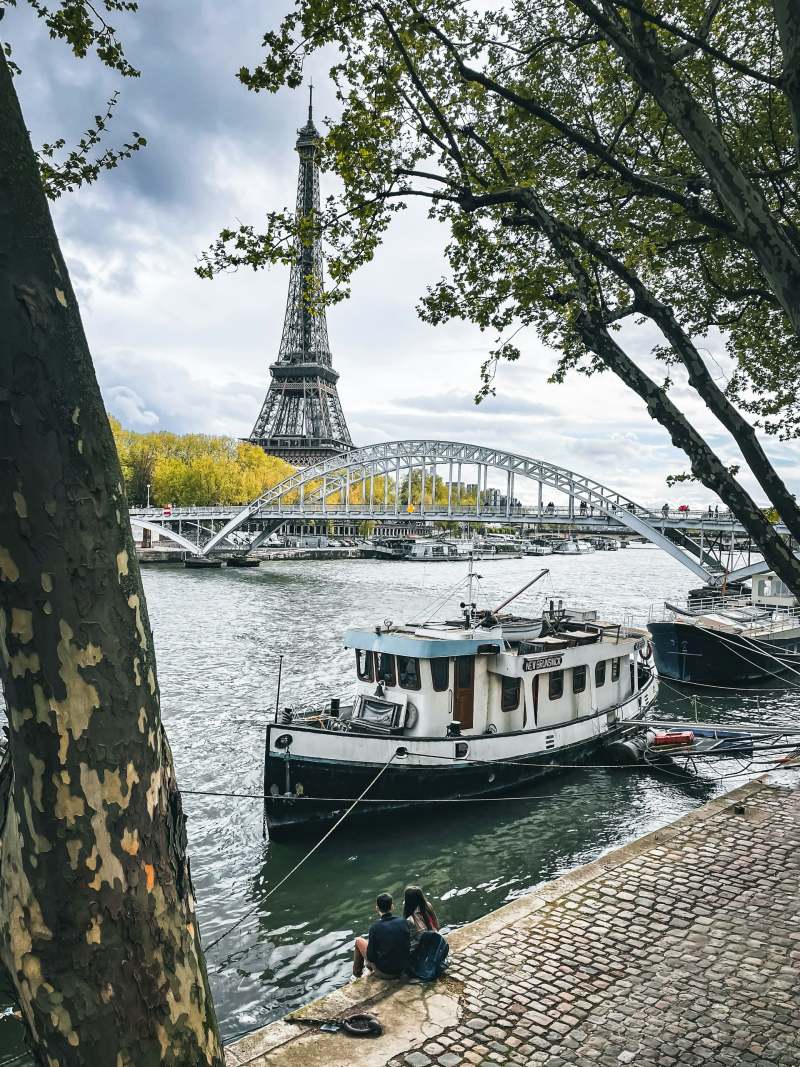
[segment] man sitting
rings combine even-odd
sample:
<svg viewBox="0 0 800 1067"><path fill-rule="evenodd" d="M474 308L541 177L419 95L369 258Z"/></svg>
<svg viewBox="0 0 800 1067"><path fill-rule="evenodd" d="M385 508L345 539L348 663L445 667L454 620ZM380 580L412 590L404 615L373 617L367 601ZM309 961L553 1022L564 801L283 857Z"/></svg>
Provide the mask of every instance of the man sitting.
<svg viewBox="0 0 800 1067"><path fill-rule="evenodd" d="M400 977L410 965L410 933L406 919L392 914L393 900L391 894L383 893L376 898L376 909L380 916L380 920L372 924L367 938L360 937L356 939L353 966L353 976L360 977L363 973L365 962L370 971L380 977L389 978Z"/></svg>

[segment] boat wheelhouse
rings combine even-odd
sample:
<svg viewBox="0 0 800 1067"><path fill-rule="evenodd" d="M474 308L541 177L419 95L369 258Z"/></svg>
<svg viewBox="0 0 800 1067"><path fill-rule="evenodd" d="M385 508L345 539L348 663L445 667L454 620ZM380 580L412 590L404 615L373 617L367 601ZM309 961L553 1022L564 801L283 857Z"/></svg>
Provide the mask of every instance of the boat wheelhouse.
<svg viewBox="0 0 800 1067"><path fill-rule="evenodd" d="M359 811L391 811L417 803L494 796L532 783L563 765L580 763L645 712L657 694L657 677L649 662L648 632L599 618L598 613L553 606L535 619L465 606L463 619L348 629L343 644L352 651L357 682L354 701L344 706L334 699L323 711L295 717L288 709L267 730L265 761L266 816L272 837L338 819L366 789Z"/></svg>

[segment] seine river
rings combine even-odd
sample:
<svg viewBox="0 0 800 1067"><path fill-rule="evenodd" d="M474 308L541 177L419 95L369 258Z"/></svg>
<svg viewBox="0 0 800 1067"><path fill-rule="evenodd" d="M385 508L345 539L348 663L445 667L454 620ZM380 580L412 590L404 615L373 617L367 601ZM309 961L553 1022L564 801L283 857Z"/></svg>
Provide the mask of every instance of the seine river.
<svg viewBox="0 0 800 1067"><path fill-rule="evenodd" d="M552 777L522 800L467 804L342 827L304 867L267 901L266 893L303 855L310 843L273 844L263 839L261 800L194 796L189 790L261 793L264 724L275 708L278 654L284 654L281 705L308 704L350 692L354 678L352 654L342 649L341 634L348 625L419 619L437 599L452 612L463 595L464 564L346 560L268 562L253 570L198 571L153 566L145 570L144 580L157 651L163 711L184 796L194 879L204 940L209 943L246 915L240 926L209 953L208 966L222 1030L226 1042L349 979L352 939L370 925L375 894L386 889L398 895L407 883L421 884L431 896L440 917L453 927L475 919L542 883L692 809L756 773L731 762L690 782L631 769L588 769ZM681 595L698 581L655 547L634 547L613 553L478 562L482 604L497 603L545 566L552 572L518 602L518 609L540 609L543 595L641 623L650 606ZM732 694L699 691L701 719L800 720L796 688ZM0 1064L26 1064L18 1023L0 1021ZM664 686L655 711L677 718L695 716L687 691Z"/></svg>

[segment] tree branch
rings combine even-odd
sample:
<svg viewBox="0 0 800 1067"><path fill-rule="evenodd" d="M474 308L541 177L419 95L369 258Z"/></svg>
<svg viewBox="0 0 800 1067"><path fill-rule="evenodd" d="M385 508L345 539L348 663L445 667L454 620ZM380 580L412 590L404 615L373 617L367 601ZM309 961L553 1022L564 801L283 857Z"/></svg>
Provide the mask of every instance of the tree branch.
<svg viewBox="0 0 800 1067"><path fill-rule="evenodd" d="M731 221L702 207L698 199L685 196L671 188L635 172L618 158L598 139L588 137L579 130L560 119L551 111L530 98L522 96L480 71L466 65L458 51L444 32L426 19L424 25L447 49L455 64L461 77L466 81L481 85L491 92L547 123L574 144L583 149L588 155L600 160L627 182L642 196L665 200L680 206L694 221L727 236L737 237L741 236Z"/></svg>
<svg viewBox="0 0 800 1067"><path fill-rule="evenodd" d="M601 31L625 63L632 78L657 102L672 125L700 161L712 181L715 191L734 226L737 238L751 251L789 319L796 333L800 336L800 255L781 225L773 218L763 194L749 180L735 162L721 134L679 78L651 32L647 31L638 16L633 14L631 20L633 38L623 31L591 0L571 0Z"/></svg>
<svg viewBox="0 0 800 1067"><path fill-rule="evenodd" d="M791 115L795 144L795 160L800 152L800 8L795 0L773 0L773 6L783 58L783 70L780 84L783 89Z"/></svg>
<svg viewBox="0 0 800 1067"><path fill-rule="evenodd" d="M576 243L613 270L633 292L637 309L651 317L662 330L688 371L691 383L724 425L729 426L736 439L742 433L741 449L758 480L766 478L770 498L784 515L772 494L777 493L792 523L800 530L800 514L788 491L763 452L753 430L724 396L713 381L700 355L677 322L671 309L656 299L633 272L588 236L552 216L531 189L519 189L518 201L525 206L537 229L544 235L577 282L582 308L576 320L576 327L587 348L595 354L643 399L652 417L667 429L674 444L686 453L696 476L734 511L764 552L765 559L782 574L791 575L792 590L800 591L800 563L767 521L751 497L733 477L719 458L659 386L634 363L611 336L597 300L597 290L586 269L571 249L571 242Z"/></svg>

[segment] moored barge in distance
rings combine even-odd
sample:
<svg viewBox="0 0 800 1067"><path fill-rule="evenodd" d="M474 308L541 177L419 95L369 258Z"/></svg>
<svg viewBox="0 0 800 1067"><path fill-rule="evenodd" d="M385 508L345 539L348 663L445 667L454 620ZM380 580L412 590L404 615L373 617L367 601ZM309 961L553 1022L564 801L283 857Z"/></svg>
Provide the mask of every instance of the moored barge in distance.
<svg viewBox="0 0 800 1067"><path fill-rule="evenodd" d="M343 707L335 700L322 712L293 717L288 710L267 731L264 776L266 817L272 838L333 823L367 790L352 816L407 809L415 803L498 796L530 785L544 775L587 760L599 747L625 730L628 722L643 717L657 694L657 675L651 663L647 631L598 618L597 612L553 607L535 619L465 606L460 620L348 629L343 644L353 651L358 688L353 703Z"/></svg>

